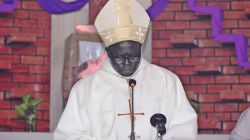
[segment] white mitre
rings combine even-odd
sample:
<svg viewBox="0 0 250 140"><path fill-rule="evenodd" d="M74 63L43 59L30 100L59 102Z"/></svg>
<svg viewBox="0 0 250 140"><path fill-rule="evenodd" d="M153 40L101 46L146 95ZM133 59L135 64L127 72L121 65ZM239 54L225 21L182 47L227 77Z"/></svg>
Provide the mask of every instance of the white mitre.
<svg viewBox="0 0 250 140"><path fill-rule="evenodd" d="M109 0L97 16L95 21L95 25L98 32L106 46L107 47L118 42L129 40L135 41L141 43L142 45L144 41L146 36L147 30L149 25L150 19L144 8L135 0Z"/></svg>

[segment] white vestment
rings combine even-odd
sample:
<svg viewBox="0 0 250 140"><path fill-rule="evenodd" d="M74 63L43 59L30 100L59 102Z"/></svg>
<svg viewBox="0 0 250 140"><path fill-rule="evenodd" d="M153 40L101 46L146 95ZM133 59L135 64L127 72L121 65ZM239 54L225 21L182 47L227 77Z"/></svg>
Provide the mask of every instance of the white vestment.
<svg viewBox="0 0 250 140"><path fill-rule="evenodd" d="M131 132L131 124L130 116L125 114L129 112L129 105L128 101L130 98L127 80L116 72L111 65L108 58L104 63L101 69L86 77L77 82L72 89L69 98L68 103L60 120L55 133L55 140L129 140L129 136ZM167 119L166 128L167 133L163 136L163 140L197 140L197 116L187 99L181 83L177 76L171 72L163 68L149 63L142 59L138 68L134 74L130 78L136 79L136 85L134 88L134 113L144 113L144 115L141 114L135 115L135 131L136 139L145 140L154 140L156 136L156 129L150 123L151 116L157 113L160 113L165 115Z"/></svg>
<svg viewBox="0 0 250 140"><path fill-rule="evenodd" d="M244 111L241 115L234 130L232 132L230 138L230 140L250 140L250 107Z"/></svg>

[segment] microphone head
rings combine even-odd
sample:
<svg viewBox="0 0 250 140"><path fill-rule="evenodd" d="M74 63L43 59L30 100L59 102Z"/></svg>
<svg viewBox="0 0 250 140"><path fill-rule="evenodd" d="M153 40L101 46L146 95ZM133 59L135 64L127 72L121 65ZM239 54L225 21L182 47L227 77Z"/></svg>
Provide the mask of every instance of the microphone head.
<svg viewBox="0 0 250 140"><path fill-rule="evenodd" d="M129 85L130 87L134 87L136 84L136 80L132 79L129 79Z"/></svg>
<svg viewBox="0 0 250 140"><path fill-rule="evenodd" d="M159 134L162 135L166 133L166 129L165 127L166 121L167 121L165 116L163 114L157 113L159 114L155 114L150 118L150 122L152 126L156 127Z"/></svg>
<svg viewBox="0 0 250 140"><path fill-rule="evenodd" d="M167 122L166 118L163 114L157 113L158 114L154 114L150 119L150 122L152 126L156 127L156 125L161 123L162 124L166 124L166 120Z"/></svg>

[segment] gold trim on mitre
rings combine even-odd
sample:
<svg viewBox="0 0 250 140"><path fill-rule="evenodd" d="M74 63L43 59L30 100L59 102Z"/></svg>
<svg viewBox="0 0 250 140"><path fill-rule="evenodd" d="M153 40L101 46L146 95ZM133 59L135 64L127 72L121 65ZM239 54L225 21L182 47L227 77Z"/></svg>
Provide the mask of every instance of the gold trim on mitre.
<svg viewBox="0 0 250 140"><path fill-rule="evenodd" d="M147 28L142 27L138 26L131 25L131 26L122 27L118 28L114 28L108 29L99 33L102 39L105 43L106 46L109 46L115 43L127 40L131 40L136 41L142 43L144 42L147 31Z"/></svg>
<svg viewBox="0 0 250 140"><path fill-rule="evenodd" d="M150 19L145 10L136 0L109 0L102 10L100 12L97 17L95 21L95 26L103 41L107 47L118 42L124 41L126 40L130 40L138 42L143 43L145 39Z"/></svg>

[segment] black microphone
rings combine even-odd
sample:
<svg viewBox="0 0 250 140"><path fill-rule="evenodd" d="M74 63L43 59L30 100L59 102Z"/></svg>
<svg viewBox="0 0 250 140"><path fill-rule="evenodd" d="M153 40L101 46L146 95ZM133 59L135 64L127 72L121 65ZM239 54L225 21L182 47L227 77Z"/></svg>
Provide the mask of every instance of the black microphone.
<svg viewBox="0 0 250 140"><path fill-rule="evenodd" d="M130 140L135 140L134 125L134 87L136 84L136 80L132 79L131 80L130 78L128 83L131 88L131 101L132 99L131 103L132 101L131 106L131 111L132 115L131 124L131 131Z"/></svg>
<svg viewBox="0 0 250 140"><path fill-rule="evenodd" d="M130 87L134 87L136 84L136 80L132 79L129 79L129 85Z"/></svg>
<svg viewBox="0 0 250 140"><path fill-rule="evenodd" d="M150 119L150 121L151 125L157 128L157 133L161 135L160 136L164 135L166 133L166 129L165 125L167 120L165 116L163 114L157 113L158 114L154 114Z"/></svg>

